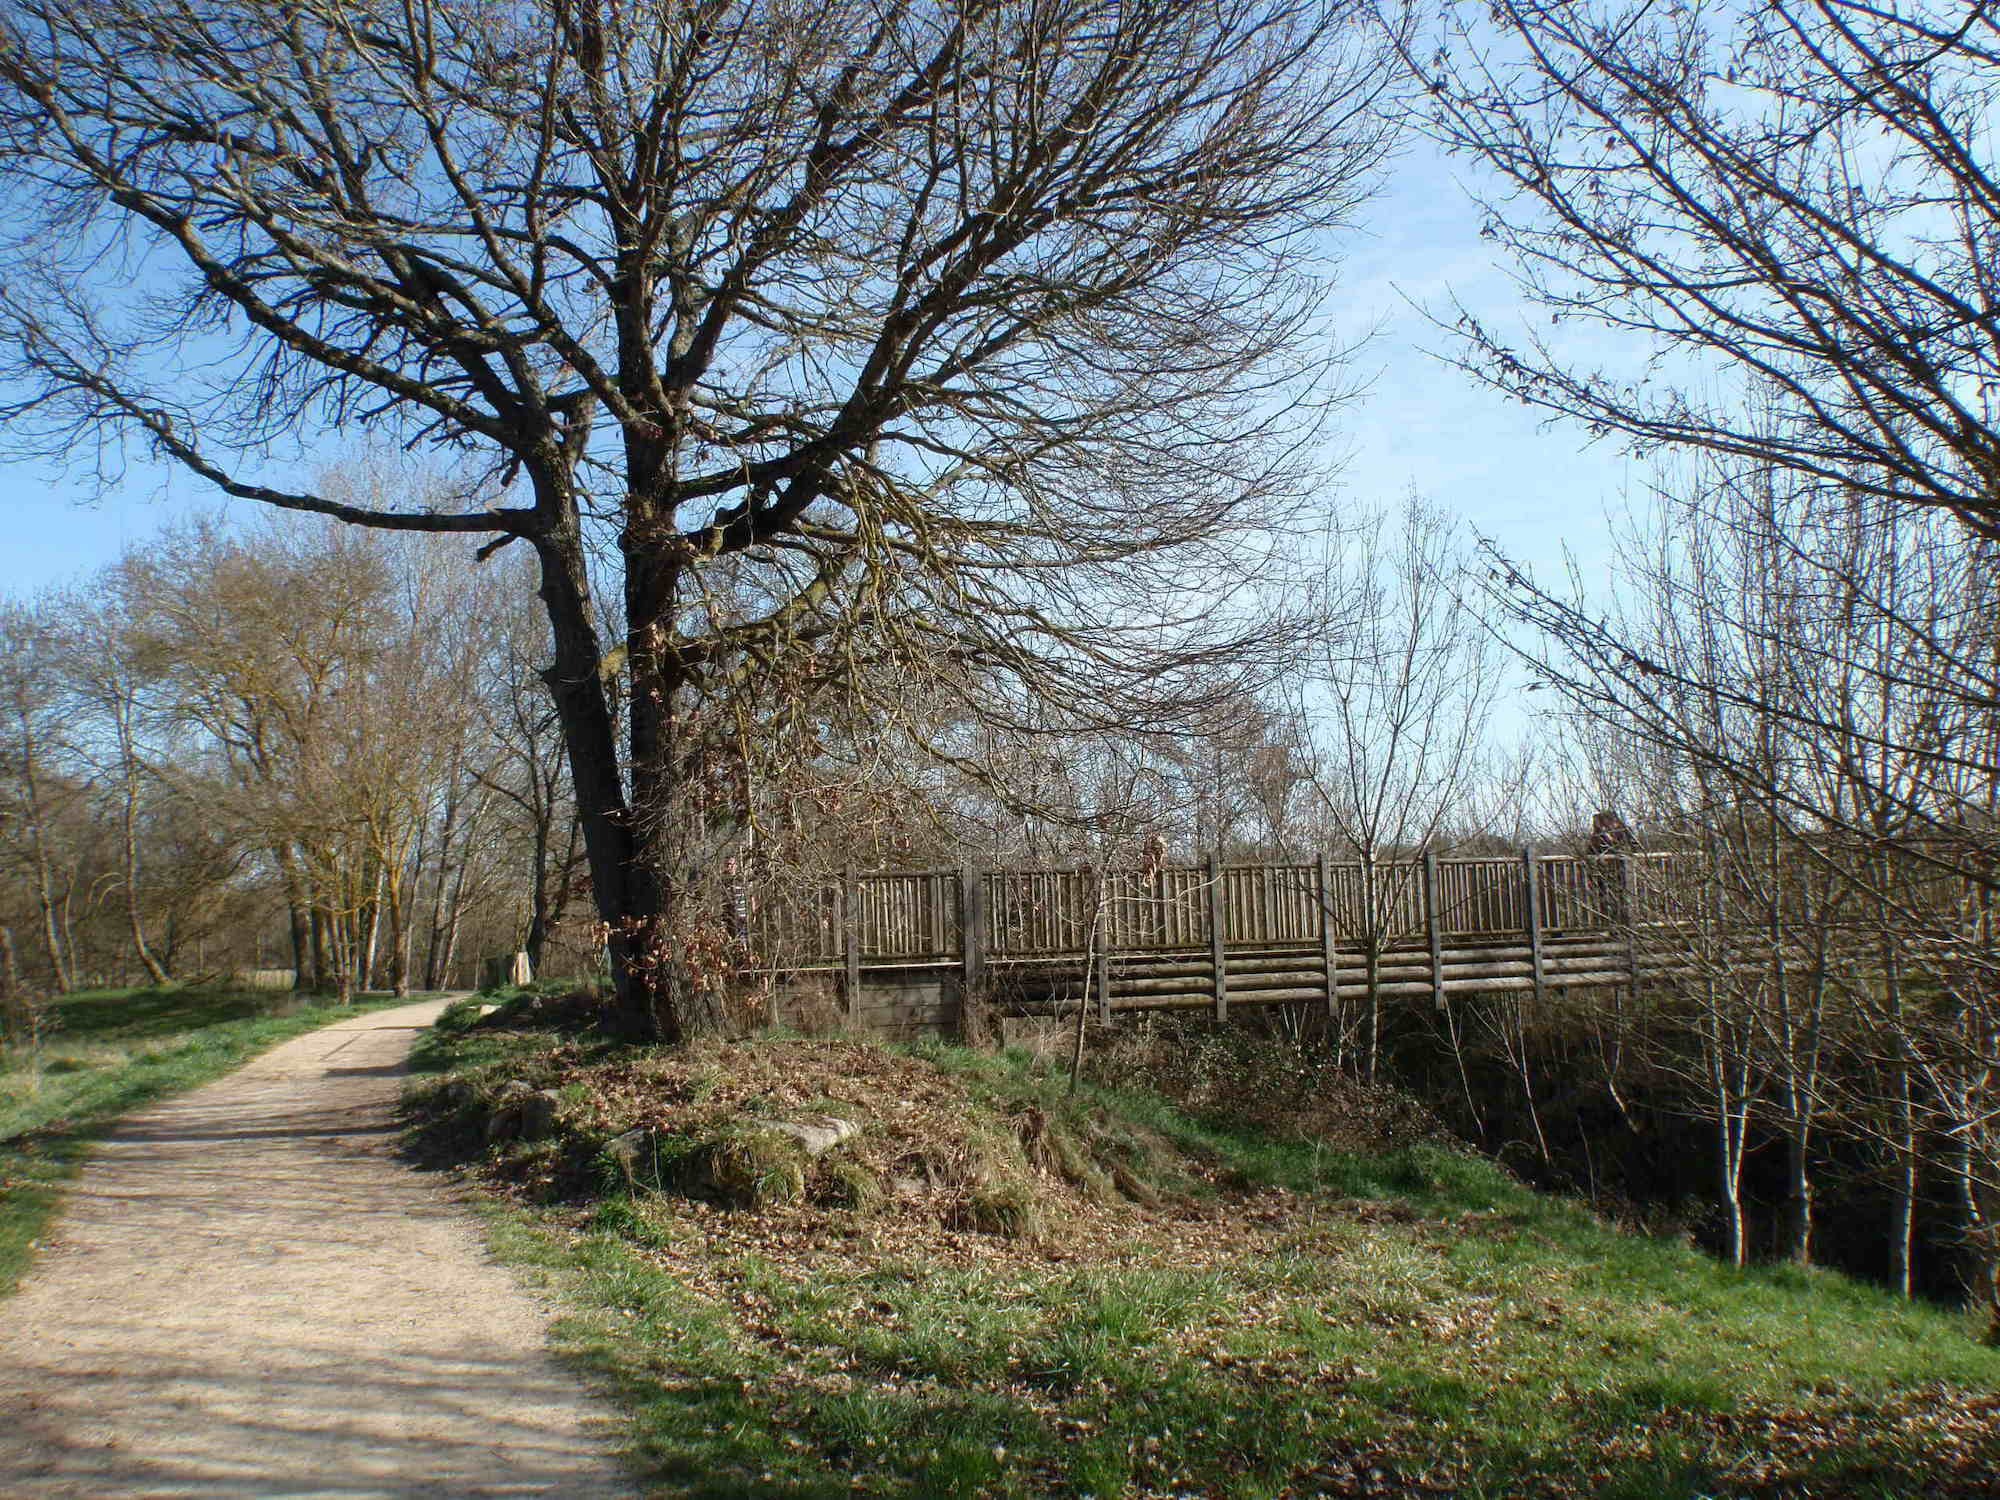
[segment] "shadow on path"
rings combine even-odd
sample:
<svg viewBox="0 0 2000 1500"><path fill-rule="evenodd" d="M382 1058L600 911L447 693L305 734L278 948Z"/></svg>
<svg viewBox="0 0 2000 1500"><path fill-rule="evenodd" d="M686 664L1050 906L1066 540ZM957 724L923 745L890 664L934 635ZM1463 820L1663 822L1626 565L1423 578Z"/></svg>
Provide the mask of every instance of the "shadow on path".
<svg viewBox="0 0 2000 1500"><path fill-rule="evenodd" d="M442 1190L396 1160L393 1114L404 1055L440 1001L346 1021L275 1049L228 1078L134 1117L104 1141L71 1191L51 1248L0 1314L0 1495L12 1500L129 1496L316 1497L628 1496L633 1490L602 1444L607 1422L543 1348L545 1313L486 1257L475 1230Z"/></svg>

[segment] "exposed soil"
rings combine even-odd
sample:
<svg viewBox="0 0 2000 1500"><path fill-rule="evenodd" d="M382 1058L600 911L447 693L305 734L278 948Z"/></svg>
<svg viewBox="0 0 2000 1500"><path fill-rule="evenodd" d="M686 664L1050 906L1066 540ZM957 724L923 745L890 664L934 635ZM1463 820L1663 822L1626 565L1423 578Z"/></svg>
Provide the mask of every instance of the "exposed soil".
<svg viewBox="0 0 2000 1500"><path fill-rule="evenodd" d="M635 1493L604 1441L610 1418L545 1351L546 1311L485 1253L475 1224L444 1186L397 1161L395 1109L405 1054L442 1005L430 1001L345 1021L279 1047L227 1078L131 1118L100 1148L73 1187L49 1245L16 1296L0 1305L0 1494L18 1500L113 1496L482 1497L553 1495L589 1500Z"/></svg>

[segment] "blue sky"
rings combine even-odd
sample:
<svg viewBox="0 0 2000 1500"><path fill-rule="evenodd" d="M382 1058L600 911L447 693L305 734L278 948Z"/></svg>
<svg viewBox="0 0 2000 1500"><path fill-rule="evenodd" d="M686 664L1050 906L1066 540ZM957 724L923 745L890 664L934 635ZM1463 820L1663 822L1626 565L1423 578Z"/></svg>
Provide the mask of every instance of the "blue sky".
<svg viewBox="0 0 2000 1500"><path fill-rule="evenodd" d="M1601 576L1610 554L1605 511L1620 504L1633 470L1613 444L1584 445L1577 428L1542 426L1535 414L1481 387L1424 353L1445 339L1404 301L1440 302L1450 290L1484 316L1506 316L1514 291L1478 236L1478 216L1454 178L1454 166L1416 143L1393 165L1382 193L1363 210L1361 228L1348 238L1334 318L1346 337L1380 323L1380 331L1359 356L1357 372L1367 377L1369 392L1342 420L1338 445L1350 454L1334 505L1391 505L1412 487L1457 513L1512 555L1540 568L1558 566L1565 545L1577 554L1587 574ZM134 469L116 493L96 503L79 504L80 491L22 464L0 466L0 510L7 522L0 550L0 593L20 594L77 578L180 513L216 507L221 497L190 477L151 468Z"/></svg>

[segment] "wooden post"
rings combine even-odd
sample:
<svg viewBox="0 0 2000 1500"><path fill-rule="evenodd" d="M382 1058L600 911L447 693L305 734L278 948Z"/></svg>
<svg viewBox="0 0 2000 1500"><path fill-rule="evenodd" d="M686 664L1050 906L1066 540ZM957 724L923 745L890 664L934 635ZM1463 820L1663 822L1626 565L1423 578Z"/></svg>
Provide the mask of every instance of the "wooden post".
<svg viewBox="0 0 2000 1500"><path fill-rule="evenodd" d="M1635 876L1629 855L1621 853L1618 857L1621 897L1621 918L1625 936L1628 978L1633 998L1636 1004L1639 979L1638 945L1636 930L1636 899Z"/></svg>
<svg viewBox="0 0 2000 1500"><path fill-rule="evenodd" d="M843 943L845 962L845 1007L847 1020L851 1025L858 1022L860 1011L861 969L858 873L851 864L845 871L843 883Z"/></svg>
<svg viewBox="0 0 2000 1500"><path fill-rule="evenodd" d="M1540 897L1539 859L1534 845L1525 845L1522 852L1526 906L1526 930L1530 951L1534 992L1538 1005L1546 1000L1546 982Z"/></svg>
<svg viewBox="0 0 2000 1500"><path fill-rule="evenodd" d="M1445 978L1443 972L1441 915L1439 909L1439 876L1438 859L1434 852L1426 851L1423 857L1423 895L1434 1007L1442 1011L1446 1004Z"/></svg>
<svg viewBox="0 0 2000 1500"><path fill-rule="evenodd" d="M1100 1024L1105 1027L1110 1027L1112 1015L1110 984L1111 955L1107 941L1101 941L1096 971L1096 985Z"/></svg>
<svg viewBox="0 0 2000 1500"><path fill-rule="evenodd" d="M1219 849L1212 849L1207 860L1209 907L1210 951L1213 975L1214 1017L1219 1021L1227 1019L1228 989L1225 950L1227 902L1223 886L1221 855Z"/></svg>
<svg viewBox="0 0 2000 1500"><path fill-rule="evenodd" d="M968 996L977 995L984 983L986 966L986 908L983 875L971 865L959 869L960 941L964 990Z"/></svg>
<svg viewBox="0 0 2000 1500"><path fill-rule="evenodd" d="M1317 877L1322 951L1325 981L1325 997L1329 1026L1336 1024L1337 996L1337 943L1333 911L1331 865L1329 852L1323 847L1319 852Z"/></svg>

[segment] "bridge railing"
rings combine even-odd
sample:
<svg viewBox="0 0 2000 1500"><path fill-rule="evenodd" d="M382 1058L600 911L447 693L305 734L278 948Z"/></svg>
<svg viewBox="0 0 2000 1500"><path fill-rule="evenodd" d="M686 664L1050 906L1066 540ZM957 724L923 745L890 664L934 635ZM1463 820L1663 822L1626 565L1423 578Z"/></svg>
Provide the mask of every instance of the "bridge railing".
<svg viewBox="0 0 2000 1500"><path fill-rule="evenodd" d="M1322 860L1309 863L1174 863L1139 869L1065 868L851 872L836 885L759 911L760 945L778 967L816 967L858 962L919 964L964 961L968 924L983 955L1016 960L1076 956L1093 946L1121 954L1213 951L1219 922L1223 949L1393 944L1438 932L1451 939L1547 932L1608 932L1672 919L1682 856L1662 853L1583 857L1523 851L1516 856L1363 862Z"/></svg>

